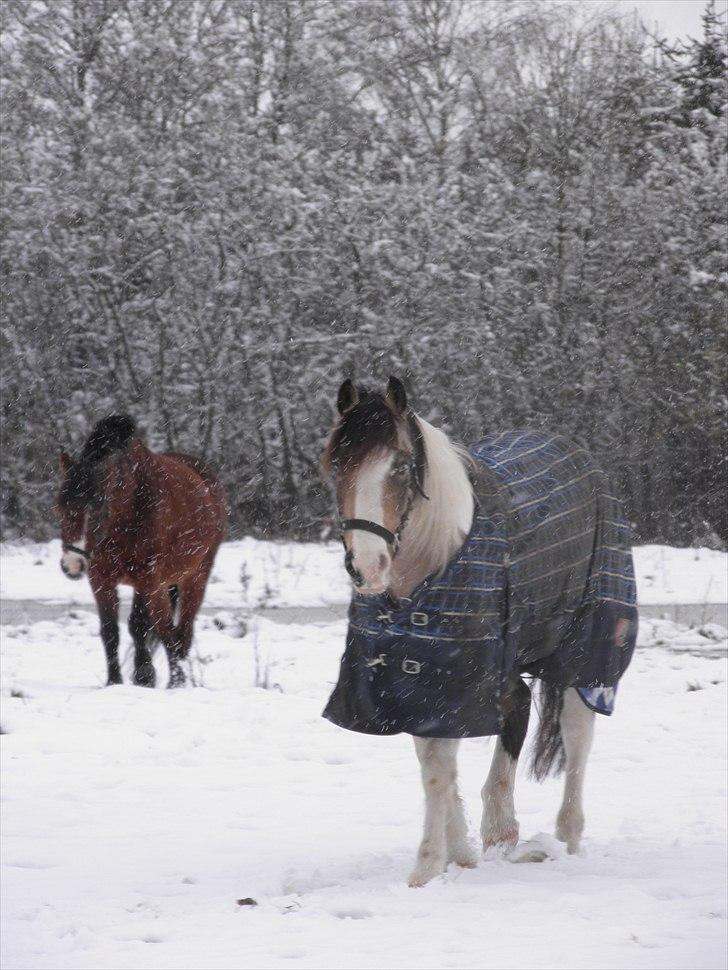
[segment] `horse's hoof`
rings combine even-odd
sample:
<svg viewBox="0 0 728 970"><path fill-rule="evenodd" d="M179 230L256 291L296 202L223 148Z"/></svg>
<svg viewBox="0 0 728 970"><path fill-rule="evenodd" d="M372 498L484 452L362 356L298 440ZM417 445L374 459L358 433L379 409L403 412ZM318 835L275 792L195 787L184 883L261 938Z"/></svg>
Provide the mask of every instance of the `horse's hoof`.
<svg viewBox="0 0 728 970"><path fill-rule="evenodd" d="M171 676L167 685L167 689L176 689L185 687L186 683L184 675L178 676Z"/></svg>
<svg viewBox="0 0 728 970"><path fill-rule="evenodd" d="M568 854L577 854L579 850L581 838L584 827L584 817L582 812L568 809L560 811L557 821L555 836L558 841L566 844Z"/></svg>
<svg viewBox="0 0 728 970"><path fill-rule="evenodd" d="M133 683L137 686L151 688L155 687L156 681L156 673L152 664L145 664L134 671Z"/></svg>
<svg viewBox="0 0 728 970"><path fill-rule="evenodd" d="M448 861L454 863L462 868L477 868L479 858L476 849L469 843L465 843L448 851Z"/></svg>
<svg viewBox="0 0 728 970"><path fill-rule="evenodd" d="M409 888L421 888L435 878L443 874L446 867L445 859L429 860L419 861L409 878L408 883Z"/></svg>
<svg viewBox="0 0 728 970"><path fill-rule="evenodd" d="M123 684L123 680L120 673L119 674L109 675L107 681L106 686L112 686L119 685Z"/></svg>
<svg viewBox="0 0 728 970"><path fill-rule="evenodd" d="M483 851L493 848L502 848L509 849L513 848L518 844L519 838L519 826L515 819L512 823L499 826L486 826L483 831L482 835L483 839Z"/></svg>

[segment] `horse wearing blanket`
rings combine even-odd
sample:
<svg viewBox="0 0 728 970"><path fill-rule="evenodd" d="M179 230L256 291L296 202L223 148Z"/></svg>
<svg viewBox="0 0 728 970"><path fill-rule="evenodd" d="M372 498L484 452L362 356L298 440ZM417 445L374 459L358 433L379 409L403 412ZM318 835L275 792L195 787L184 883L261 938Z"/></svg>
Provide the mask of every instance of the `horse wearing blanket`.
<svg viewBox="0 0 728 970"><path fill-rule="evenodd" d="M424 885L452 861L464 866L476 865L456 784L456 755L459 738L498 734L494 758L483 791L482 846L514 846L519 839L513 797L517 761L527 732L531 697L524 675L540 683L540 724L535 743L533 772L540 780L553 769L567 771L564 795L555 833L575 853L583 830L582 793L585 767L593 737L594 713L612 714L617 683L631 660L637 633L636 595L628 525L604 475L585 450L561 437L534 431L508 432L486 438L467 452L410 410L402 383L391 377L386 395L355 388L346 380L337 395L340 418L331 433L322 462L335 485L347 568L355 587L349 612L349 629L338 681L323 716L349 730L382 735L405 732L414 736L426 798L424 833L409 885Z"/></svg>

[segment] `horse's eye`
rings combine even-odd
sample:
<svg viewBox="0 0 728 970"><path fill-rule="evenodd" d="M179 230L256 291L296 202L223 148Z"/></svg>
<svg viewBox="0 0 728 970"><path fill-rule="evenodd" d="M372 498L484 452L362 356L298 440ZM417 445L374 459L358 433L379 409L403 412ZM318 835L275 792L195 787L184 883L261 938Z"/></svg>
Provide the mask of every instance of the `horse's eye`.
<svg viewBox="0 0 728 970"><path fill-rule="evenodd" d="M409 472L409 465L405 462L399 462L393 466L390 474L392 478L402 479L407 477Z"/></svg>

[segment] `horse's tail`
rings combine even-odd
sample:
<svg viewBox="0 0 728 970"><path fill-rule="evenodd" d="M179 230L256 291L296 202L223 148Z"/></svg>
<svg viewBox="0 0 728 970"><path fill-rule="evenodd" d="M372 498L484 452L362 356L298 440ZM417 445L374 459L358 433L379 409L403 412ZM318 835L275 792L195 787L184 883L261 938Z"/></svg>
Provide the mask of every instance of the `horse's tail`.
<svg viewBox="0 0 728 970"><path fill-rule="evenodd" d="M150 619L147 613L147 634L145 640L145 645L152 655L159 642L159 638L154 630ZM179 594L178 587L174 585L169 587L169 594L172 607L173 619L176 618L177 607L179 600Z"/></svg>
<svg viewBox="0 0 728 970"><path fill-rule="evenodd" d="M565 754L560 724L560 718L563 706L565 688L539 681L537 708L540 721L534 744L530 769L533 777L539 781L543 780L551 773L558 775L565 767Z"/></svg>

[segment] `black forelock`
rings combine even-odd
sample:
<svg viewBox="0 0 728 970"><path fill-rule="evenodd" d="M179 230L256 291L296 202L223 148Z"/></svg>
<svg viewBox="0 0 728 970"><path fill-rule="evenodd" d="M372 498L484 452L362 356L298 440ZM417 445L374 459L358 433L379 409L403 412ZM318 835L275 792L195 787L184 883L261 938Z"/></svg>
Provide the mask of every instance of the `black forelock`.
<svg viewBox="0 0 728 970"><path fill-rule="evenodd" d="M359 388L357 404L345 412L333 434L330 451L331 459L335 463L347 457L360 456L378 447L396 447L398 438L396 420L391 410L387 405L382 394Z"/></svg>

